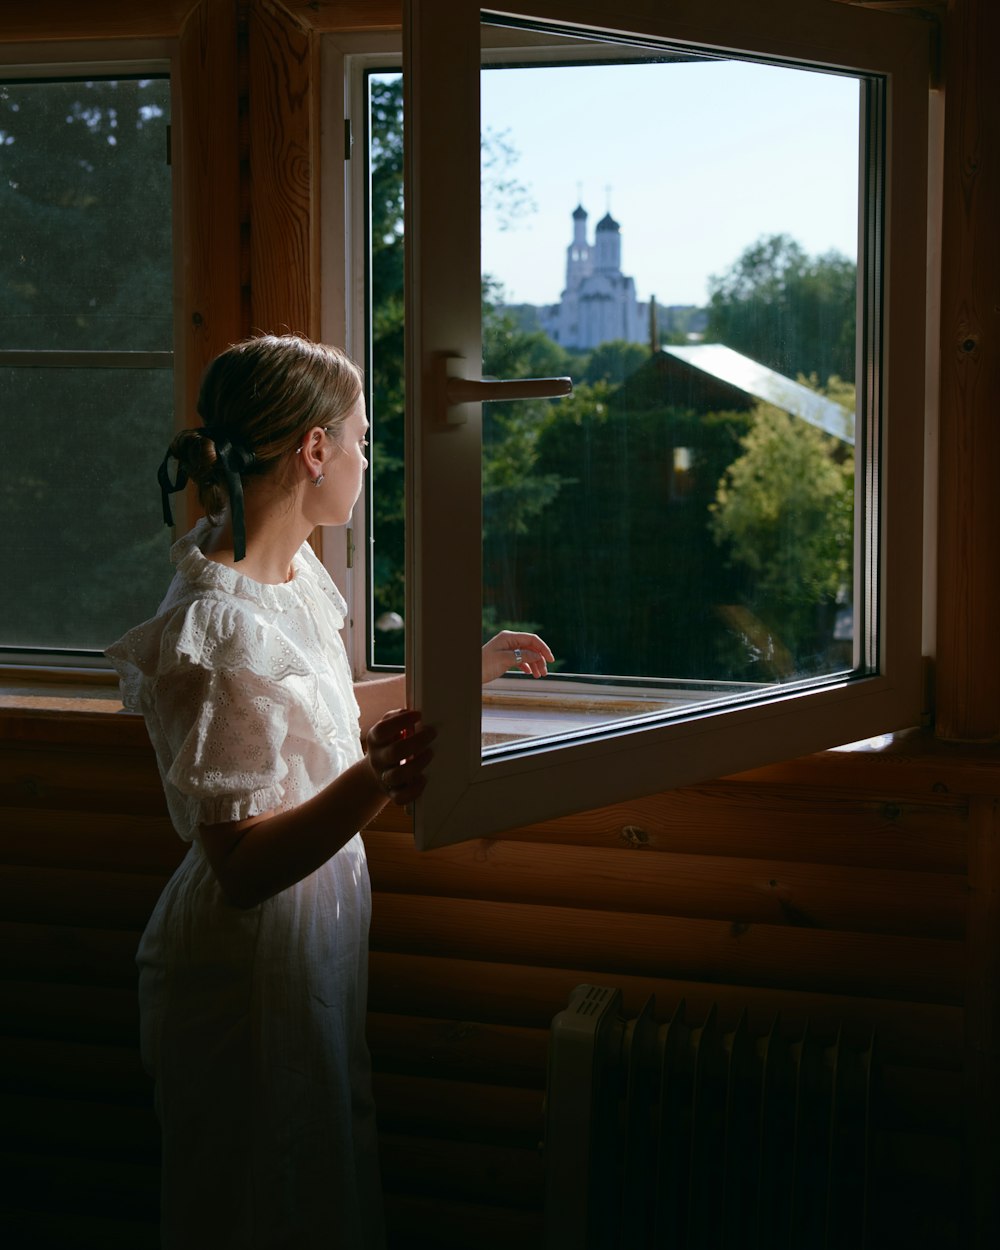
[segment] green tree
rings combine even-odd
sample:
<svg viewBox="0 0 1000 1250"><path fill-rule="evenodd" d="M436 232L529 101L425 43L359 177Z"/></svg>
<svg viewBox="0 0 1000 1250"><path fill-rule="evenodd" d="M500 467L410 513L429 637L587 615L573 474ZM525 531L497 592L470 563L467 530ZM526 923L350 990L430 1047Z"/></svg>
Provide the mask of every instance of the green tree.
<svg viewBox="0 0 1000 1250"><path fill-rule="evenodd" d="M650 350L647 345L616 340L599 345L586 358L579 376L581 381L589 383L604 381L617 385L621 384L650 356Z"/></svg>
<svg viewBox="0 0 1000 1250"><path fill-rule="evenodd" d="M741 441L742 453L722 474L711 510L711 528L716 542L726 551L729 563L746 571L739 618L749 643L768 660L776 676L800 676L827 661L837 603L850 591L852 577L854 457L845 444L788 413L763 403L753 410L751 427Z"/></svg>
<svg viewBox="0 0 1000 1250"><path fill-rule="evenodd" d="M402 78L373 76L370 80L371 138L371 224L372 338L370 368L372 441L371 496L372 521L371 550L376 654L378 663L403 663L403 631L379 629L379 621L404 615L405 498L404 493L404 300Z"/></svg>
<svg viewBox="0 0 1000 1250"><path fill-rule="evenodd" d="M565 477L557 470L543 471L539 463L541 441L553 421L558 419L563 399L484 403L482 421L483 454L482 471L484 584L484 635L502 628L537 628L540 622L523 614L516 590L523 579L521 538L534 534L539 517L560 492ZM569 355L540 331L523 331L499 303L495 286L484 283L483 324L484 375L511 379L568 375L570 371Z"/></svg>
<svg viewBox="0 0 1000 1250"><path fill-rule="evenodd" d="M373 302L371 371L373 442L372 475L372 550L376 662L387 664L403 662L404 634L400 630L379 631L378 620L405 613L405 537L404 464L402 83L399 77L371 78L372 158L371 230ZM522 532L559 490L559 475L535 473L539 435L549 419L550 406L545 400L528 403L484 405L483 432L484 549L494 571L487 579L487 591L512 575L500 535ZM514 319L501 310L501 289L487 278L483 290L483 374L510 378L567 374L569 356L542 333L520 331ZM482 160L484 205L507 227L533 206L526 190L510 172L517 157L503 132L484 135ZM497 615L487 602L485 615L498 626L512 623L508 615Z"/></svg>
<svg viewBox="0 0 1000 1250"><path fill-rule="evenodd" d="M536 472L540 437L557 415L559 401L490 402L483 406L483 507L484 543L488 552L494 536L527 533L535 516L557 495L562 480L557 472ZM541 332L523 332L501 306L490 298L494 290L488 282L484 289L483 320L483 374L510 379L567 375L569 367L568 354Z"/></svg>
<svg viewBox="0 0 1000 1250"><path fill-rule="evenodd" d="M835 250L811 259L789 235L781 234L761 238L748 247L725 273L710 277L707 340L725 344L789 377L814 374L825 379L832 375L855 376L856 264Z"/></svg>
<svg viewBox="0 0 1000 1250"><path fill-rule="evenodd" d="M560 491L534 519L529 532L514 539L519 578L508 587L503 614L537 622L567 671L672 678L726 678L743 676L742 657L732 655L728 626L715 609L718 603L736 598L741 569L722 567L707 525L707 509L720 475L739 450L739 438L748 426L745 413L706 415L663 403L661 396L632 404L622 388L605 381L579 384L571 397L558 402L539 438L538 473L560 475Z"/></svg>
<svg viewBox="0 0 1000 1250"><path fill-rule="evenodd" d="M0 87L0 347L10 350L169 350L172 344L171 178L165 140L170 85L162 78L84 81L13 83ZM7 592L0 618L0 643L18 646L100 648L155 607L172 571L165 554L170 534L162 524L155 474L173 425L173 395L170 369L11 368L3 373L6 469L0 493L0 524L6 537L2 572Z"/></svg>
<svg viewBox="0 0 1000 1250"><path fill-rule="evenodd" d="M118 81L11 83L0 88L0 345L6 348L164 349L171 346L171 228L165 134L168 89L164 79L127 79Z"/></svg>

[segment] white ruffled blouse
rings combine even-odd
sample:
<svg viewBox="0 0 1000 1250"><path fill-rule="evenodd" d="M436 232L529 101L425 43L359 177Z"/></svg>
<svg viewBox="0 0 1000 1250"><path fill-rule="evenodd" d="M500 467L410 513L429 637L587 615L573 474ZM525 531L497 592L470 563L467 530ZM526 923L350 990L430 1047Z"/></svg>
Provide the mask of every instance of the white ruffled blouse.
<svg viewBox="0 0 1000 1250"><path fill-rule="evenodd" d="M307 543L294 556L291 579L283 584L263 584L206 557L201 550L212 529L205 518L171 548L177 574L155 617L132 629L106 651L120 675L124 707L143 714L158 761L172 822L181 838L191 842L200 824L220 823L293 807L309 799L361 756L357 705L341 631L347 604Z"/></svg>

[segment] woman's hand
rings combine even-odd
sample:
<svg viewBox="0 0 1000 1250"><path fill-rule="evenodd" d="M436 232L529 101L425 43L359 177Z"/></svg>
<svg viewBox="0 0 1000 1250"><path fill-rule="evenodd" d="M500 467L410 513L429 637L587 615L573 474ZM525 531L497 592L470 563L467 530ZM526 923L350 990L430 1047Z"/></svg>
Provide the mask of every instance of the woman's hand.
<svg viewBox="0 0 1000 1250"><path fill-rule="evenodd" d="M493 637L482 649L482 683L486 684L514 667L537 678L547 675L547 663L555 659L547 644L536 634L504 630Z"/></svg>
<svg viewBox="0 0 1000 1250"><path fill-rule="evenodd" d="M437 733L434 729L421 723L419 710L399 709L387 713L373 725L366 735L367 760L379 787L393 803L403 807L416 799L424 789L426 779L423 774L433 755L429 747Z"/></svg>

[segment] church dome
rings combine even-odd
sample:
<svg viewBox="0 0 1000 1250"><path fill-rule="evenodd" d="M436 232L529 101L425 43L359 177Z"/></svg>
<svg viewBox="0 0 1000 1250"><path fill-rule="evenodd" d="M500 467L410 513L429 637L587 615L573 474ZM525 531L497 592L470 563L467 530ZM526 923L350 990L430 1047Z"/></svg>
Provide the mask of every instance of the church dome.
<svg viewBox="0 0 1000 1250"><path fill-rule="evenodd" d="M572 214L574 220L585 219L588 215L585 209L579 204Z"/></svg>
<svg viewBox="0 0 1000 1250"><path fill-rule="evenodd" d="M620 227L608 211L596 227L596 231L620 231Z"/></svg>

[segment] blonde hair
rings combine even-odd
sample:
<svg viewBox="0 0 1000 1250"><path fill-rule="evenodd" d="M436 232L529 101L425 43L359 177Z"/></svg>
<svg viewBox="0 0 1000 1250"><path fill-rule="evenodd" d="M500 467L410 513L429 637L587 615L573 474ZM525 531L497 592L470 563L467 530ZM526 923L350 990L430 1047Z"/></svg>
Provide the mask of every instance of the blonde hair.
<svg viewBox="0 0 1000 1250"><path fill-rule="evenodd" d="M179 468L197 487L200 501L212 522L220 521L231 499L224 457L241 477L267 475L300 446L310 428L325 427L336 441L341 426L363 392L363 376L360 367L340 349L290 334L257 336L233 345L210 362L201 384L197 407L205 428L181 430L174 438L167 454L177 460Z"/></svg>

